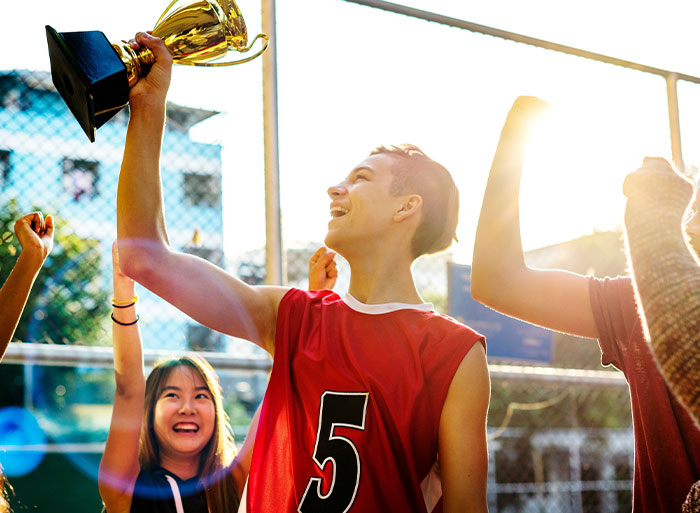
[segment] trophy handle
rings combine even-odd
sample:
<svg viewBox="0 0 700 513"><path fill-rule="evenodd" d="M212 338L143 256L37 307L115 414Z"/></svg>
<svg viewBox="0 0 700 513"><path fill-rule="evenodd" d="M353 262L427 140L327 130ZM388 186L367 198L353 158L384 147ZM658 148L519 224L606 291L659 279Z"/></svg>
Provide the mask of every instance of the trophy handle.
<svg viewBox="0 0 700 513"><path fill-rule="evenodd" d="M237 51L244 52L249 51L258 39L263 39L263 47L258 52L253 55L240 60L224 62L187 62L176 59L173 62L177 64L207 67L214 67L229 66L248 62L260 56L267 48L269 44L269 39L268 35L262 33L255 36L248 47Z"/></svg>
<svg viewBox="0 0 700 513"><path fill-rule="evenodd" d="M172 0L168 6L165 9L157 21L155 25L155 27L157 27L159 23L163 20L165 16L174 4L178 2L180 0Z"/></svg>

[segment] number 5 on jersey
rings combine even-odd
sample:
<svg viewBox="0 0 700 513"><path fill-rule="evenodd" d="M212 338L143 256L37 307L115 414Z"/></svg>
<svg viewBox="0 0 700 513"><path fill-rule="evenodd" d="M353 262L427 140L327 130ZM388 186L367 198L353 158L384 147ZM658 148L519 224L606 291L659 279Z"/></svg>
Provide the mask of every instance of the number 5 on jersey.
<svg viewBox="0 0 700 513"><path fill-rule="evenodd" d="M333 466L333 475L327 495L322 495L322 478L316 477L310 478L297 509L299 513L346 513L354 502L359 485L361 473L361 460L356 446L349 438L335 434L335 427L345 427L364 431L367 405L369 396L369 392L345 392L325 391L321 397L318 428L313 456L313 460L322 471L330 460Z"/></svg>

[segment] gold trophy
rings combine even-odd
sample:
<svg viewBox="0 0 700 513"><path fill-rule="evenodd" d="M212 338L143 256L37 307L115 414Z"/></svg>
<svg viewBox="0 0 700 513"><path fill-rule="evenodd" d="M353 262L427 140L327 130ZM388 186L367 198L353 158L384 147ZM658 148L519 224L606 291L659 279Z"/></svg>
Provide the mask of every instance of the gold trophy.
<svg viewBox="0 0 700 513"><path fill-rule="evenodd" d="M46 28L53 83L80 124L91 142L95 141L96 130L128 104L129 89L142 77L147 74L155 60L151 51L144 47L135 50L126 42L110 43L101 31L59 33L47 24ZM264 34L258 34L248 45L248 36L244 20L234 0L173 0L158 20L151 34L162 39L173 56L175 64L199 66L229 66L250 61L262 54L268 46L269 38ZM259 38L263 40L262 48L256 53L238 60L228 61L218 61L230 51L248 53Z"/></svg>

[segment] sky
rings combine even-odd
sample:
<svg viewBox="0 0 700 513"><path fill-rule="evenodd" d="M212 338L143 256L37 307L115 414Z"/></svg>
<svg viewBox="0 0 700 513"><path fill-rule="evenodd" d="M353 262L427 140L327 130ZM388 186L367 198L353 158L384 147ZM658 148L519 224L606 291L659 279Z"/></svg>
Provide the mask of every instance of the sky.
<svg viewBox="0 0 700 513"><path fill-rule="evenodd" d="M280 185L284 245L323 240L329 217L327 187L338 182L377 144L414 143L451 171L460 190L461 213L454 259L469 264L481 200L500 129L513 99L522 94L535 95L551 103L552 111L531 142L523 176L521 196L521 227L526 250L620 226L624 205L621 181L648 155L671 157L665 83L662 78L385 12L339 0L279 1L277 7ZM488 2L470 2L411 0L405 4L485 25L678 72L700 76L698 16L693 2L590 1L586 2L492 0ZM229 68L175 67L169 98L174 102L223 112L195 128L192 137L223 144L224 245L230 256L265 244L262 105L262 66L259 60ZM49 69L44 27L47 23L59 31L100 30L112 41L131 37L138 30L151 29L167 1L36 0L30 4L15 1L3 6L2 54L0 68ZM700 145L694 146L700 135L700 125L692 115L700 106L700 86L679 82L680 113L686 168L700 167ZM251 37L261 30L260 3L252 0L238 1Z"/></svg>

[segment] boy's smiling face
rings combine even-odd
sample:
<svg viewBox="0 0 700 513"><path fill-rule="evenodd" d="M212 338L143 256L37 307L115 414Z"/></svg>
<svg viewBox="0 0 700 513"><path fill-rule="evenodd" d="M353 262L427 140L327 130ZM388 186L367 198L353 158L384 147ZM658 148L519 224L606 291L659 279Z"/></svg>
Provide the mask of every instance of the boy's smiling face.
<svg viewBox="0 0 700 513"><path fill-rule="evenodd" d="M343 255L343 248L354 248L365 241L370 241L381 235L392 223L393 214L400 209L402 197L391 194L393 178L392 167L395 162L394 157L384 154L378 154L369 157L355 167L343 181L327 189L331 199L330 210L331 219L328 224L328 230L325 241L328 247Z"/></svg>

